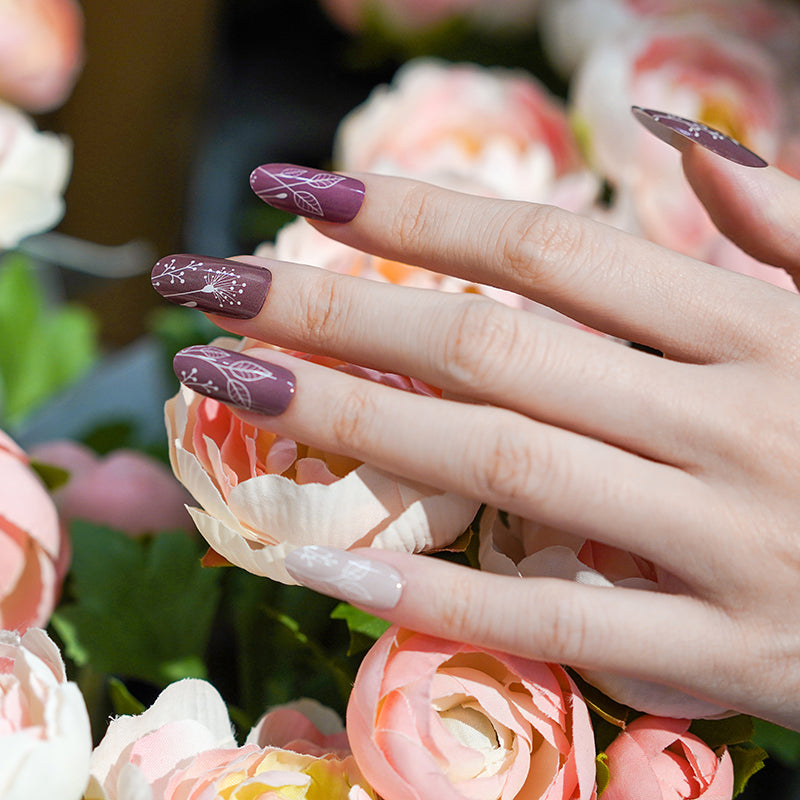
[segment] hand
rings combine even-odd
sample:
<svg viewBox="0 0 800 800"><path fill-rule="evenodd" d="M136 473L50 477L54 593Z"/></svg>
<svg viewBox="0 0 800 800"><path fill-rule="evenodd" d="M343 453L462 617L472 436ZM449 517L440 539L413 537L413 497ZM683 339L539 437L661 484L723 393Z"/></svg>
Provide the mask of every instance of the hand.
<svg viewBox="0 0 800 800"><path fill-rule="evenodd" d="M341 553L328 563L345 569L354 557L369 565L367 609L408 628L522 655L671 685L705 700L800 729L800 337L800 297L763 282L714 268L559 209L462 195L411 181L365 175L363 205L354 180L331 222L315 223L325 234L362 250L525 295L600 331L659 350L664 358L473 295L456 295L375 283L299 265L240 258L237 263L269 268L272 286L255 270L242 320L216 314L212 319L230 331L292 349L325 354L374 368L413 376L443 389L451 400L419 396L372 383L273 351L255 348L247 354L283 368L276 390L253 398L255 411L237 410L245 421L551 526L637 553L670 574L669 591L612 590L546 578L518 579L471 570L437 559L375 550ZM684 148L684 171L722 230L760 258L800 276L800 185L775 169L742 168L694 146ZM352 601L347 587L297 550L287 561L306 584ZM210 302L203 310L226 310Z"/></svg>

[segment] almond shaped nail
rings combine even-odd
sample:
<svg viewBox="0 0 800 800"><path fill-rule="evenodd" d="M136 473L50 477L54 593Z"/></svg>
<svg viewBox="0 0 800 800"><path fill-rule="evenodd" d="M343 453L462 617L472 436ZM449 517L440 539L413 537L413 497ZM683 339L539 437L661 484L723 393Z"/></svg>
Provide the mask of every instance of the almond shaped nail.
<svg viewBox="0 0 800 800"><path fill-rule="evenodd" d="M174 356L173 367L176 375L183 385L203 395L229 403L243 409L275 417L284 412L293 398L295 390L295 376L288 370L280 366L254 359L241 353L209 345L200 345L183 349Z"/></svg>
<svg viewBox="0 0 800 800"><path fill-rule="evenodd" d="M365 190L364 184L359 180L334 173L287 164L273 164L261 165L253 171L250 177L251 187L258 197L271 206L310 218L337 223L348 223L356 216L363 202Z"/></svg>
<svg viewBox="0 0 800 800"><path fill-rule="evenodd" d="M176 254L160 259L155 265L151 273L151 281L154 288L167 300L178 305L238 319L251 319L261 311L271 284L272 274L268 269L231 260L184 254Z"/></svg>
<svg viewBox="0 0 800 800"><path fill-rule="evenodd" d="M702 123L664 112L633 106L631 110L638 121L658 138L679 150L685 140L697 143L704 148L737 164L750 167L765 167L769 165L765 160L731 137Z"/></svg>

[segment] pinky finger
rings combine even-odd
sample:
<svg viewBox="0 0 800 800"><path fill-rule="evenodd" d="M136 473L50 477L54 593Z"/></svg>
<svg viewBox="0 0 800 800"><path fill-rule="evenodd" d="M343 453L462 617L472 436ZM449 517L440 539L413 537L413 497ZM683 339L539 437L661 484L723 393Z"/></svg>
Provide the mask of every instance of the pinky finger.
<svg viewBox="0 0 800 800"><path fill-rule="evenodd" d="M630 589L589 586L553 578L518 578L482 572L430 557L365 549L346 551L310 545L288 554L285 565L294 578L307 587L355 605L400 626L429 635L531 658L668 686L697 697L696 716L732 707L722 675L724 665L715 663L714 647L707 647L708 631L720 632L720 621L713 610L689 597ZM708 692L708 675L715 676L715 692Z"/></svg>

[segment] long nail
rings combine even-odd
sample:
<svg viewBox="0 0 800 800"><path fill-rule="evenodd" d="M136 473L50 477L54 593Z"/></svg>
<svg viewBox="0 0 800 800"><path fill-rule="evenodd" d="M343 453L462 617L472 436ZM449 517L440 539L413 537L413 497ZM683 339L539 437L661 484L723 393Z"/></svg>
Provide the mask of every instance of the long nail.
<svg viewBox="0 0 800 800"><path fill-rule="evenodd" d="M261 200L277 208L314 219L338 223L347 223L355 217L363 203L365 188L363 183L356 179L328 172L286 164L266 164L255 169L250 176L251 187Z"/></svg>
<svg viewBox="0 0 800 800"><path fill-rule="evenodd" d="M184 385L203 395L229 403L244 409L275 416L284 412L293 398L295 390L295 377L290 371L280 366L254 359L240 353L209 345L186 348L177 353L173 361L174 373Z"/></svg>
<svg viewBox="0 0 800 800"><path fill-rule="evenodd" d="M164 298L175 304L238 319L250 319L256 316L262 308L271 284L272 274L268 269L230 260L180 254L164 257L156 263L151 274L152 285Z"/></svg>
<svg viewBox="0 0 800 800"><path fill-rule="evenodd" d="M768 162L737 141L723 133L698 122L668 113L633 106L631 110L639 122L657 137L680 151L687 140L698 144L712 152L740 165L752 167L766 167Z"/></svg>
<svg viewBox="0 0 800 800"><path fill-rule="evenodd" d="M402 576L388 564L339 549L314 545L308 545L292 551L286 556L285 566L290 575L302 585L335 598L379 610L387 610L395 607L400 599L404 584Z"/></svg>

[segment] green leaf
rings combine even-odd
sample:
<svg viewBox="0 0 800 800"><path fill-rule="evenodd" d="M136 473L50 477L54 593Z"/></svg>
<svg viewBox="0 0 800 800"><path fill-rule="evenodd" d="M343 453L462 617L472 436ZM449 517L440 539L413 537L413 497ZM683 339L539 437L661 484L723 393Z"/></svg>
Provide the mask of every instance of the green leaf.
<svg viewBox="0 0 800 800"><path fill-rule="evenodd" d="M753 737L754 731L754 723L752 717L745 715L738 715L718 720L706 720L702 719L694 720L688 731L703 740L712 749L716 751L719 747L749 742Z"/></svg>
<svg viewBox="0 0 800 800"><path fill-rule="evenodd" d="M201 542L181 532L166 532L135 540L118 531L82 522L72 525L73 559L68 594L72 599L60 607L53 618L53 626L64 641L66 654L80 666L90 664L97 671L145 680L161 686L184 677L207 677L203 659L219 597L220 571L201 569L200 560L204 548Z"/></svg>
<svg viewBox="0 0 800 800"><path fill-rule="evenodd" d="M108 689L114 711L116 715L138 715L145 711L146 706L133 696L123 682L117 678L111 677L108 681Z"/></svg>
<svg viewBox="0 0 800 800"><path fill-rule="evenodd" d="M38 475L48 490L52 492L63 486L69 481L70 475L69 471L61 467L32 459L30 462L30 466Z"/></svg>
<svg viewBox="0 0 800 800"><path fill-rule="evenodd" d="M768 757L768 753L760 747L751 743L733 744L727 749L733 762L734 774L734 788L733 797L738 796L744 789L750 778L764 767L765 761Z"/></svg>
<svg viewBox="0 0 800 800"><path fill-rule="evenodd" d="M595 760L597 791L597 797L599 798L608 785L610 778L610 772L608 764L608 757L603 751L596 756Z"/></svg>
<svg viewBox="0 0 800 800"><path fill-rule="evenodd" d="M358 633L375 641L392 625L388 621L372 615L346 603L339 603L330 614L331 619L340 619L345 621L351 633Z"/></svg>
<svg viewBox="0 0 800 800"><path fill-rule="evenodd" d="M792 768L800 767L800 733L786 729L777 725L758 719L754 719L754 729L753 742L766 750L772 756L785 765Z"/></svg>
<svg viewBox="0 0 800 800"><path fill-rule="evenodd" d="M97 357L97 326L94 316L85 308L65 306L47 308L30 263L26 258L13 253L0 261L0 335L3 341L14 342L14 346L0 349L0 378L3 401L3 423L12 426L19 424L29 413L86 373Z"/></svg>

